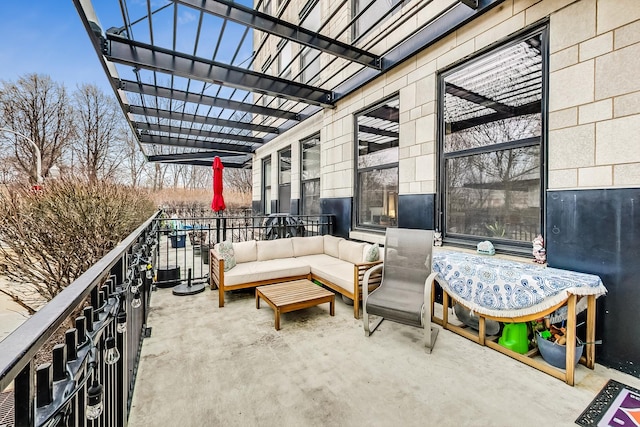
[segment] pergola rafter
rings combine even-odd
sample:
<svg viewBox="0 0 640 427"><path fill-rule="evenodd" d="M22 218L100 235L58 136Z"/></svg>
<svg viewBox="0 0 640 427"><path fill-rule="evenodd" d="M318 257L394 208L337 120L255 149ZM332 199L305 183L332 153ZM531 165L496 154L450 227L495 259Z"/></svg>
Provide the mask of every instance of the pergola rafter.
<svg viewBox="0 0 640 427"><path fill-rule="evenodd" d="M238 0L177 0L154 8L151 1L140 3L129 0L99 0L103 10L110 1L119 12L100 25L91 0L72 0L141 148L149 160L199 165L207 162L208 151L200 157L192 153L194 148L219 152L225 164L247 161L253 151L325 108L333 108L337 102L472 20L492 9L505 0L462 0L443 7L427 20L420 21L421 12L434 1L418 7L412 2L399 2L372 19L367 12L377 0L373 0L356 12L350 0L331 2L328 12L322 1L303 10L305 2L283 1L274 16L262 9L264 1L250 3ZM153 153L147 144L182 147L185 152ZM375 120L398 121L399 110L378 111ZM322 5L322 24L307 19L313 9ZM419 20L412 31L396 36L411 20ZM494 100L496 115L513 114L499 107L501 100ZM387 128L388 134L374 137L396 138L397 134ZM184 11L196 19L180 22ZM485 106L492 101L474 98ZM304 63L304 52L312 52ZM318 69L309 66L316 61Z"/></svg>

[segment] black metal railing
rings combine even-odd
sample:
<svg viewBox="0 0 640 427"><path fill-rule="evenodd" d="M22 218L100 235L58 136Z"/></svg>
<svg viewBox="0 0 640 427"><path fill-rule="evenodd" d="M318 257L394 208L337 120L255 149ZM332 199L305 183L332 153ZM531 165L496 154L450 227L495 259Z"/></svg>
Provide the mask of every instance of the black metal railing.
<svg viewBox="0 0 640 427"><path fill-rule="evenodd" d="M14 423L8 425L23 426L126 426L142 341L149 331L146 324L156 251L158 223L155 219L159 213L152 217L0 343L0 391L13 390ZM43 357L43 353L47 362L36 366L36 357ZM48 350L52 340L57 337L62 341Z"/></svg>
<svg viewBox="0 0 640 427"><path fill-rule="evenodd" d="M158 225L157 268L162 271L172 271L179 268L179 280L185 280L189 275L187 271L191 270L192 281L208 281L209 249L217 243L227 240L238 242L252 240L268 240L289 237L333 234L335 226L335 215L300 215L278 214L252 216L248 212L243 215L203 217L194 216L166 218L166 216L157 219ZM160 287L165 283L171 285L176 282L173 277L166 282L160 278L157 283Z"/></svg>

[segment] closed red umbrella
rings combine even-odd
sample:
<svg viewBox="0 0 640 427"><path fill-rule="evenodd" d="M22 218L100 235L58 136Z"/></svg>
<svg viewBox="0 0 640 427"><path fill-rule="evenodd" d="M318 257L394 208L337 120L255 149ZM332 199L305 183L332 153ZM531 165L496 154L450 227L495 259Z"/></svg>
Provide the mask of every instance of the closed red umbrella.
<svg viewBox="0 0 640 427"><path fill-rule="evenodd" d="M213 167L213 198L212 202L211 207L214 212L218 212L226 208L223 195L223 169L224 167L220 159L217 155L214 159L212 167Z"/></svg>

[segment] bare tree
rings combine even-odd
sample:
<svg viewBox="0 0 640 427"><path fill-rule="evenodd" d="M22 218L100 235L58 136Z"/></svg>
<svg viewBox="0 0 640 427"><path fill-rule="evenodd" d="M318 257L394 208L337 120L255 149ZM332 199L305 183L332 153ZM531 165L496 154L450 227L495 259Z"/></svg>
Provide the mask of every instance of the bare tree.
<svg viewBox="0 0 640 427"><path fill-rule="evenodd" d="M123 140L124 164L127 170L128 179L134 188L139 187L141 183L146 164L146 160L132 133L126 130L122 139Z"/></svg>
<svg viewBox="0 0 640 427"><path fill-rule="evenodd" d="M122 116L113 98L108 96L96 86L91 84L82 84L77 90L74 97L77 115L78 138L73 148L76 153L83 173L88 181L92 183L113 178L123 157L119 145L123 127Z"/></svg>
<svg viewBox="0 0 640 427"><path fill-rule="evenodd" d="M224 184L225 188L242 193L252 193L252 180L253 178L251 169L235 168L226 168L224 176Z"/></svg>
<svg viewBox="0 0 640 427"><path fill-rule="evenodd" d="M20 77L16 83L9 81L2 81L0 88L0 125L19 133L31 139L40 150L42 159L42 174L46 175L51 166L58 160L75 135L73 119L73 110L65 87L61 84L56 83L47 75L30 74ZM37 173L36 169L37 157L35 150L31 143L23 137L13 134L0 134L13 148L15 165L17 172L27 175L32 182L37 182Z"/></svg>

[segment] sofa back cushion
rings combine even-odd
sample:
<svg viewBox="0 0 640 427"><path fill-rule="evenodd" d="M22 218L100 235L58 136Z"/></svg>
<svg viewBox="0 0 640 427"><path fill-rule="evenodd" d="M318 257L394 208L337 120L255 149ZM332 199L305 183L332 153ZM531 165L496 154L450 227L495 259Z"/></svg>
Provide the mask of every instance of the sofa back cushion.
<svg viewBox="0 0 640 427"><path fill-rule="evenodd" d="M338 237L330 235L324 235L324 254L332 256L339 259L339 242L345 240L345 239Z"/></svg>
<svg viewBox="0 0 640 427"><path fill-rule="evenodd" d="M257 248L255 240L249 240L251 241L239 242L233 244L235 254L235 258L237 263L251 262L257 260Z"/></svg>
<svg viewBox="0 0 640 427"><path fill-rule="evenodd" d="M339 241L339 259L355 264L362 263L363 261L363 256L364 248L366 244L347 240Z"/></svg>
<svg viewBox="0 0 640 427"><path fill-rule="evenodd" d="M262 241L257 241L257 261L264 261L274 259L289 258L294 256L292 240L291 238L285 238L283 239L268 240Z"/></svg>
<svg viewBox="0 0 640 427"><path fill-rule="evenodd" d="M323 236L312 236L310 237L293 237L292 239L294 255L296 257L311 255L324 254L324 240Z"/></svg>

